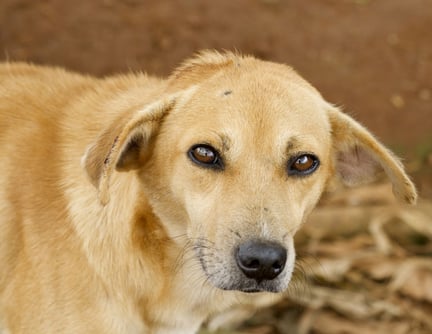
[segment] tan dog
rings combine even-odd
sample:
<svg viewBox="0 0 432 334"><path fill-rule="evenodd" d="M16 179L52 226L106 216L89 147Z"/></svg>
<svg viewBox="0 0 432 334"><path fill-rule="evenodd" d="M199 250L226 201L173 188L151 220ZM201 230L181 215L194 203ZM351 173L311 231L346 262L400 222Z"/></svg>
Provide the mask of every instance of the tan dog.
<svg viewBox="0 0 432 334"><path fill-rule="evenodd" d="M289 67L229 53L223 54L206 52L182 65L167 81L136 74L100 79L69 73L63 70L20 64L3 64L0 68L0 323L4 333L194 333L209 316L239 304L256 304L270 296L279 296L287 287L293 271L295 255L292 239L334 176L351 185L369 180L382 169L392 181L395 196L412 204L416 199L415 189L398 160L357 123L323 100L320 94Z"/></svg>

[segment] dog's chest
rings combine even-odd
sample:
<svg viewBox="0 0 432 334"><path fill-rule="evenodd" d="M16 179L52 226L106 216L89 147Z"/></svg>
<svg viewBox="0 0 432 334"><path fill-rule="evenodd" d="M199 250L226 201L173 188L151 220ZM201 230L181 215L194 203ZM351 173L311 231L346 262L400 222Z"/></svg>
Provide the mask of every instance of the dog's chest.
<svg viewBox="0 0 432 334"><path fill-rule="evenodd" d="M197 332L206 317L202 314L198 314L191 312L187 309L181 310L179 309L180 305L179 305L174 302L170 305L166 305L167 307L158 314L158 321L154 325L151 332L157 334L192 334Z"/></svg>
<svg viewBox="0 0 432 334"><path fill-rule="evenodd" d="M151 310L151 317L153 321L152 333L164 333L189 334L196 333L200 327L211 315L225 310L233 306L238 298L234 292L216 289L205 282L196 283L196 280L191 279L191 274L178 273L169 289L172 290L156 303L153 306L149 305Z"/></svg>

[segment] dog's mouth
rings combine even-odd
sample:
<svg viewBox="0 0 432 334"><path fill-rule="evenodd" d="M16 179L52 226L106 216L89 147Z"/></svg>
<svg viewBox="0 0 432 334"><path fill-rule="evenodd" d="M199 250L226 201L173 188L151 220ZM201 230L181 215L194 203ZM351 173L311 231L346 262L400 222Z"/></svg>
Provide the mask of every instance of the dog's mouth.
<svg viewBox="0 0 432 334"><path fill-rule="evenodd" d="M217 288L226 291L237 291L248 294L263 293L280 293L286 288L286 284L281 280L277 280L259 283L251 282L249 280L241 278L238 280L223 281L215 280L212 276L208 276L209 281Z"/></svg>
<svg viewBox="0 0 432 334"><path fill-rule="evenodd" d="M287 287L283 280L277 280L267 281L259 283L252 281L248 279L240 278L240 279L226 283L223 285L216 284L219 282L214 282L216 287L220 288L224 290L237 291L249 294L268 292L273 293L278 293L282 291Z"/></svg>

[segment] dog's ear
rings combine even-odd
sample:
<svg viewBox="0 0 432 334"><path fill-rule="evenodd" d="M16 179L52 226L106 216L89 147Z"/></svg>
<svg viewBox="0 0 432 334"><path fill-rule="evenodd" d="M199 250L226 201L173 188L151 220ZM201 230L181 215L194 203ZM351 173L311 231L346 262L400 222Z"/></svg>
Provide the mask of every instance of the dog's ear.
<svg viewBox="0 0 432 334"><path fill-rule="evenodd" d="M329 110L329 119L331 124L332 134L332 138L336 172L343 183L349 186L357 185L363 183L373 180L380 171L384 171L391 181L393 186L393 192L397 198L411 204L415 204L417 197L416 190L414 185L405 172L402 164L393 154L374 138L372 134L352 118L332 106Z"/></svg>
<svg viewBox="0 0 432 334"><path fill-rule="evenodd" d="M135 112L129 117L124 117L117 120L109 127L101 133L94 143L90 145L82 159L82 164L91 182L99 190L99 199L103 205L107 204L109 200L109 184L111 175L116 171L120 172L138 169L142 164L148 154L149 144L154 137L164 116L177 104L180 94L175 94L168 97L152 103Z"/></svg>

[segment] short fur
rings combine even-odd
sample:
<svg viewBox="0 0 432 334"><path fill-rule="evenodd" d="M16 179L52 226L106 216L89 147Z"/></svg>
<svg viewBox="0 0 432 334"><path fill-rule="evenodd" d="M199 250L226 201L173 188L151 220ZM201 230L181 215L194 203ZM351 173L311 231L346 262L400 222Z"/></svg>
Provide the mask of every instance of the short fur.
<svg viewBox="0 0 432 334"><path fill-rule="evenodd" d="M370 179L382 169L390 177L396 196L409 204L416 201L416 191L399 161L363 127L325 101L317 91L289 67L231 53L204 52L183 64L166 81L138 73L98 79L52 68L9 62L0 66L0 245L0 327L7 333L194 333L208 317L238 305L257 305L279 297L287 288L294 266L295 255L293 238L331 180L337 178L348 184L357 184ZM237 267L233 254L241 242L254 239L275 241L289 251L284 272L272 281L259 283L245 277ZM195 144L207 144L217 149L224 163L222 171L203 167L192 161L186 152ZM288 174L288 161L300 152L314 153L321 161L319 168L311 175L299 177ZM258 293L246 293L247 289L263 291Z"/></svg>

